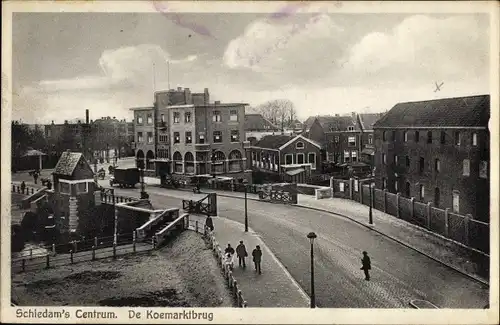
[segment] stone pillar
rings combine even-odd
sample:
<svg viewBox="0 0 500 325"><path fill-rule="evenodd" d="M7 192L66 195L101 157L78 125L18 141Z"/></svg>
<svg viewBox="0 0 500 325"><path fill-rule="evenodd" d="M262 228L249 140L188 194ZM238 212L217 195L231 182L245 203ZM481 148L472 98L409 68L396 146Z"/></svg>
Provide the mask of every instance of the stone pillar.
<svg viewBox="0 0 500 325"><path fill-rule="evenodd" d="M471 214L467 214L464 218L464 244L468 246L469 246L470 242L469 237L470 230L469 228L470 220L472 219L472 215Z"/></svg>
<svg viewBox="0 0 500 325"><path fill-rule="evenodd" d="M413 220L415 215L414 208L414 204L415 198L413 197L411 197L410 202L411 207L410 208L410 217L411 219L409 220Z"/></svg>
<svg viewBox="0 0 500 325"><path fill-rule="evenodd" d="M385 188L383 191L383 195L384 209L384 213L387 213L387 191Z"/></svg>
<svg viewBox="0 0 500 325"><path fill-rule="evenodd" d="M428 202L426 206L426 223L427 229L431 230L431 202Z"/></svg>
<svg viewBox="0 0 500 325"><path fill-rule="evenodd" d="M350 178L349 181L349 191L350 199L353 200L353 185L354 183L352 178Z"/></svg>
<svg viewBox="0 0 500 325"><path fill-rule="evenodd" d="M70 197L69 200L69 228L70 232L73 232L77 230L78 224L77 198L75 197Z"/></svg>
<svg viewBox="0 0 500 325"><path fill-rule="evenodd" d="M399 207L400 201L400 194L399 191L396 195L396 212L397 218L401 218L400 213Z"/></svg>
<svg viewBox="0 0 500 325"><path fill-rule="evenodd" d="M449 227L448 220L449 208L447 208L445 209L444 220L444 236L447 237L449 236Z"/></svg>

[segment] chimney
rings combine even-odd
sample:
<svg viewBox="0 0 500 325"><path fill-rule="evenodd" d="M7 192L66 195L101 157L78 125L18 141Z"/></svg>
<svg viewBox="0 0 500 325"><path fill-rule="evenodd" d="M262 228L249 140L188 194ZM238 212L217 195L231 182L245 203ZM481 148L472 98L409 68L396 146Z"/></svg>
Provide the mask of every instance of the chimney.
<svg viewBox="0 0 500 325"><path fill-rule="evenodd" d="M335 114L335 117L339 117L339 114Z"/></svg>
<svg viewBox="0 0 500 325"><path fill-rule="evenodd" d="M89 124L89 111L90 110L86 109L86 124Z"/></svg>
<svg viewBox="0 0 500 325"><path fill-rule="evenodd" d="M63 123L68 124L68 120L64 120L66 121Z"/></svg>
<svg viewBox="0 0 500 325"><path fill-rule="evenodd" d="M177 87L177 91L182 91L182 87Z"/></svg>
<svg viewBox="0 0 500 325"><path fill-rule="evenodd" d="M209 101L210 97L209 99L209 92L208 88L204 88L204 104L207 105L208 105Z"/></svg>
<svg viewBox="0 0 500 325"><path fill-rule="evenodd" d="M51 124L54 125L54 121L53 119Z"/></svg>
<svg viewBox="0 0 500 325"><path fill-rule="evenodd" d="M215 101L215 104L220 104L220 101Z"/></svg>

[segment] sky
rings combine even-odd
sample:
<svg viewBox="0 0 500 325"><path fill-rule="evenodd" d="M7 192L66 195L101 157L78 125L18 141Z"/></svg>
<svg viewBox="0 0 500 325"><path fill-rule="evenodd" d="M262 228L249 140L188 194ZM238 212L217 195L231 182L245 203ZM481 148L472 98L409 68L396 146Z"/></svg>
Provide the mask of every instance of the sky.
<svg viewBox="0 0 500 325"><path fill-rule="evenodd" d="M312 13L299 6L287 5L274 13L187 13L166 11L158 13L14 13L12 23L12 118L28 123L57 123L85 117L85 109L89 109L91 119L108 116L132 120L131 107L152 106L154 90L182 87L198 93L209 87L211 99L223 102L244 102L254 107L271 99L290 99L294 104L301 120L313 115L342 114L353 112L384 112L400 102L490 93L489 76L489 16L485 14L451 14L333 13L320 10ZM435 82L443 84L440 91L435 92Z"/></svg>

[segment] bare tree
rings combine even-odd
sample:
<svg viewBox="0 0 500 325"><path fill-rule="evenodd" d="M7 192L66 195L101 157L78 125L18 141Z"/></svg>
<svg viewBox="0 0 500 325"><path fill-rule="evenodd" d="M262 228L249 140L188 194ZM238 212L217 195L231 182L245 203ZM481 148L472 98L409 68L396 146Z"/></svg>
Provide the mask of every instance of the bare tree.
<svg viewBox="0 0 500 325"><path fill-rule="evenodd" d="M294 104L290 100L284 99L275 99L267 102L256 107L255 110L260 113L264 117L280 128L283 131L285 127L289 127L296 118L297 114Z"/></svg>

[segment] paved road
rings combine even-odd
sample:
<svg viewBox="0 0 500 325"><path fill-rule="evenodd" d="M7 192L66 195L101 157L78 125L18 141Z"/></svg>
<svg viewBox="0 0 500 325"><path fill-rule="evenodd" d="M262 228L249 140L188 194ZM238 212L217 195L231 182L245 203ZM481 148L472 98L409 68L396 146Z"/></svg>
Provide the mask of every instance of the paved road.
<svg viewBox="0 0 500 325"><path fill-rule="evenodd" d="M388 308L409 307L409 301L416 299L427 300L442 308L481 308L488 303L489 291L487 287L468 278L463 275L401 245L346 219L328 214L289 206L248 201L248 214L251 228L257 232L303 288L310 294L310 244L305 234L313 230L318 236L315 245L315 265L316 297L318 306L334 308ZM189 193L148 186L147 190L155 208L181 206L181 196L193 196ZM240 199L217 197L219 216L244 223L244 201ZM365 249L372 259L371 281L365 281L360 266L361 253ZM138 195L138 190L117 189L117 194L130 195Z"/></svg>

